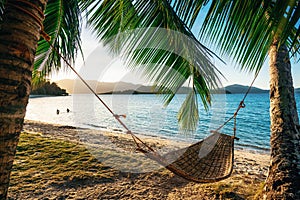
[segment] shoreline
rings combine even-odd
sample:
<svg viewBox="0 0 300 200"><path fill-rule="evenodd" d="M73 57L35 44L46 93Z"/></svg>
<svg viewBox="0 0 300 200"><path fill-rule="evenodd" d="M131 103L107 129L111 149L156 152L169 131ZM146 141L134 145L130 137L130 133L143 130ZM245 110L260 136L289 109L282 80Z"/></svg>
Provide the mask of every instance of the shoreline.
<svg viewBox="0 0 300 200"><path fill-rule="evenodd" d="M86 130L102 132L106 132L118 134L126 134L125 130L123 129L111 127L102 126L98 126L91 124L87 124L87 126L66 125L53 123L51 122L47 122L28 119L25 119L25 122L30 122L33 124L35 123L47 125L47 124L57 126L64 127L64 126L68 127L73 127L77 129L78 130ZM151 138L154 139L172 141L184 144L193 144L203 139L192 139L188 138L171 136L159 134L145 133L135 132L133 133L139 137ZM235 142L235 149L237 150L244 151L252 153L261 154L269 154L270 150L269 148L256 146L248 144L237 144L237 142Z"/></svg>
<svg viewBox="0 0 300 200"><path fill-rule="evenodd" d="M31 99L35 98L39 98L52 97L63 97L72 96L68 94L69 95L51 95L47 94L45 95L35 94L31 94L30 93L29 98L33 98Z"/></svg>
<svg viewBox="0 0 300 200"><path fill-rule="evenodd" d="M170 172L161 166L157 165L137 152L131 138L126 134L72 127L29 120L25 120L22 135L43 140L46 146L32 144L31 155L26 155L21 151L15 161L16 168L12 173L11 186L9 192L9 199L173 199L233 199L257 199L256 193L260 192L268 171L269 155L235 149L234 167L232 174L229 178L218 182L205 184L190 182ZM161 153L171 151L190 144L173 141L162 138L139 135L143 141ZM43 164L46 157L41 160L34 157L43 153L45 147L60 156L56 156L51 153L50 158L58 164ZM83 150L90 158L72 158L69 156L80 155ZM28 142L21 150L32 143L29 137ZM63 147L52 147L57 143L61 143ZM30 167L22 166L32 163L37 163ZM66 158L61 158L62 152L66 154ZM99 150L98 154L93 151L95 147ZM88 160L93 162L88 169ZM78 161L77 170L74 165ZM59 162L62 159L66 164ZM46 172L46 168L51 172Z"/></svg>
<svg viewBox="0 0 300 200"><path fill-rule="evenodd" d="M38 133L46 137L54 138L73 142L83 144L92 151L95 145L99 148L110 151L111 149L122 152L123 150L128 151L131 153L136 153L135 149L136 147L130 135L123 132L116 132L85 128L55 124L50 124L48 123L30 120L25 120L23 130L28 133L32 132L34 133ZM238 170L238 173L248 171L255 174L261 178L265 178L267 174L270 154L264 152L247 149L242 149L235 147L234 153L235 155L235 170ZM191 143L182 140L176 141L170 139L166 137L152 136L140 134L135 134L147 144L157 151L158 153L163 154L191 145ZM247 166L243 166L249 162L249 166L258 164L260 166L252 168Z"/></svg>
<svg viewBox="0 0 300 200"><path fill-rule="evenodd" d="M123 129L103 127L99 126L94 128L90 127L82 127L76 126L51 123L40 121L25 119L24 122L24 126L23 128L25 131L27 126L27 130L35 132L38 130L42 132L50 133L49 129L54 128L55 130L60 129L66 129L68 134L71 132L67 129L72 129L78 131L95 133L96 132L106 135L109 134L117 136L122 136L129 137ZM174 145L178 145L180 148L197 142L201 140L192 139L176 138L171 138L167 136L155 134L156 135L151 135L142 133L134 132L135 135L144 139L157 140L161 142L164 141L170 144ZM250 153L266 155L270 155L268 148L263 148L249 145L239 144L235 144L235 151L241 151ZM74 133L70 134L74 136Z"/></svg>

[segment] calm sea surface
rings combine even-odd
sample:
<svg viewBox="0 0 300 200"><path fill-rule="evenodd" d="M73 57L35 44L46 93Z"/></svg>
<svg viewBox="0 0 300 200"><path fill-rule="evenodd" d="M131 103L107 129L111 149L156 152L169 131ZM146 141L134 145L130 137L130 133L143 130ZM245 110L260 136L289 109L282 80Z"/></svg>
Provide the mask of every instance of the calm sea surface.
<svg viewBox="0 0 300 200"><path fill-rule="evenodd" d="M232 116L244 94L231 94L223 95L219 94L214 96L212 106L207 113L200 104L200 119L197 131L195 133L185 134L179 132L177 122L177 113L186 95L177 95L168 107L164 108L161 98L155 95L102 95L100 96L112 109L116 114L124 114L127 116L123 120L128 127L134 132L147 135L164 137L175 140L196 141L210 135L209 131L217 128L224 123L225 120ZM115 120L112 116L98 100L92 95L75 95L63 97L50 97L30 98L29 103L27 108L26 119L36 120L51 123L103 130L120 131L124 130ZM249 94L245 101L246 107L240 110L237 119L237 136L241 139L236 143L238 148L243 148L260 151L268 151L269 147L270 132L269 107L269 94ZM233 121L223 127L222 132L232 135ZM300 94L296 94L298 113L300 113ZM56 114L57 109L61 112ZM68 114L67 108L71 110Z"/></svg>

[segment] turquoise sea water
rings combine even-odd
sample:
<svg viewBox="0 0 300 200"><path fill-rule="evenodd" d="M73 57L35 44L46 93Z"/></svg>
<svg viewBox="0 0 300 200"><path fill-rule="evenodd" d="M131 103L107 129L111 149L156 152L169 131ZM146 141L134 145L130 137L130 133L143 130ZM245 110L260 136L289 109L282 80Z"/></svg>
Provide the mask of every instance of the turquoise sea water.
<svg viewBox="0 0 300 200"><path fill-rule="evenodd" d="M168 139L189 141L193 142L202 139L210 134L209 130L214 130L225 122L235 111L244 94L219 94L214 96L212 107L206 112L200 104L200 119L197 131L195 133L183 134L178 130L177 113L186 95L177 95L168 107L163 107L162 99L154 95L102 95L100 96L112 109L116 114L125 114L127 117L122 119L129 128L135 132L147 135L164 137ZM76 126L86 128L117 131L122 133L123 129L99 101L92 95L73 95L64 97L50 97L30 98L29 103L27 108L26 119L36 120L51 123ZM238 148L243 148L260 151L268 151L269 147L270 132L269 107L269 94L249 94L245 101L246 107L241 109L237 117L237 136L241 139L235 143ZM233 120L222 129L223 133L232 134L233 130ZM298 113L300 113L300 94L296 94ZM65 109L72 110L68 113ZM56 113L57 108L61 113Z"/></svg>

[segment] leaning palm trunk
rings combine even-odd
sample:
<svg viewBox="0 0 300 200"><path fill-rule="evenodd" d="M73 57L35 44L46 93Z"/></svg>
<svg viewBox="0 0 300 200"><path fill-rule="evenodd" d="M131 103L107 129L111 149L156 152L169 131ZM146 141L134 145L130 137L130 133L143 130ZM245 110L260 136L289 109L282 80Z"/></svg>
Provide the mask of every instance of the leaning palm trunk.
<svg viewBox="0 0 300 200"><path fill-rule="evenodd" d="M3 22L0 27L0 199L4 199L7 197L10 175L19 138L22 127L31 87L31 79L35 54L40 35L41 23L44 20L42 14L45 8L46 0L31 0L32 6L28 6L28 3L20 1L12 1L8 0L7 3Z"/></svg>
<svg viewBox="0 0 300 200"><path fill-rule="evenodd" d="M300 172L299 168L300 159L299 126L299 121L297 112L292 78L291 73L291 66L287 49L285 45L284 45L279 48L276 42L271 47L269 52L270 60L270 108L271 130L271 160L268 177L267 177L264 194L264 199L300 199Z"/></svg>

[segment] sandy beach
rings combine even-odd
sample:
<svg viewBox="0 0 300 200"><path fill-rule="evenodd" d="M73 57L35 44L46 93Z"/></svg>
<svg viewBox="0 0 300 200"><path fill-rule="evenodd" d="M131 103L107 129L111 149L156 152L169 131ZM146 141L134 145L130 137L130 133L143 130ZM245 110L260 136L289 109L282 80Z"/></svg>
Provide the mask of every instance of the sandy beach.
<svg viewBox="0 0 300 200"><path fill-rule="evenodd" d="M56 125L33 121L26 120L23 129L24 133L29 137L32 135L43 140L47 144L51 145L51 141L67 142L75 150L88 152L89 159L93 160L92 164L86 164L93 167L82 170L83 175L75 174L79 172L70 170L73 173L66 176L57 169L50 174L38 172L38 181L29 177L25 180L22 175L24 175L28 172L29 168L18 170L22 164L31 162L31 159L22 156L22 147L18 149L14 167L11 178L11 186L9 192L9 199L253 199L257 197L256 194L261 190L268 171L269 155L251 151L239 150L235 150L235 156L234 169L230 178L215 183L203 184L188 181L170 172L154 162L145 157L143 154L136 152L134 143L129 135L123 133L84 129L68 126ZM187 143L171 141L164 138L143 136L140 136L147 144L162 154L188 145ZM38 164L33 166L38 166L42 167L43 164L36 159L32 159ZM67 160L66 166L70 165L75 160ZM65 151L63 147L58 151ZM37 154L33 148L32 153ZM84 162L80 166L83 168ZM66 170L61 169L65 173Z"/></svg>

